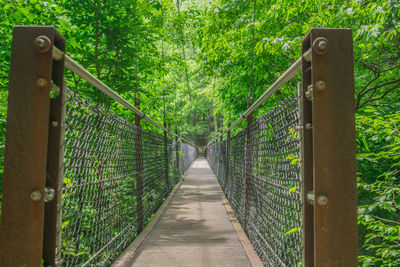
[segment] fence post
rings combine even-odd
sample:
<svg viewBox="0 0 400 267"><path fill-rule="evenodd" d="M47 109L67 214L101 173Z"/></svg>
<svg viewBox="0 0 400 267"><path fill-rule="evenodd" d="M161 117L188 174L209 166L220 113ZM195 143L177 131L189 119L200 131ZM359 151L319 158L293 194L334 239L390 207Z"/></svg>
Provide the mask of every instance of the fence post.
<svg viewBox="0 0 400 267"><path fill-rule="evenodd" d="M46 173L48 146L50 102L50 92L53 60L52 55L52 47L54 43L56 31L53 27L42 26L38 27L26 26L16 26L13 35L8 102L8 108L3 181L2 214L0 230L0 266L42 266L43 243Z"/></svg>
<svg viewBox="0 0 400 267"><path fill-rule="evenodd" d="M176 165L178 176L180 175L180 171L179 158L179 144L178 137L176 137L175 153L176 161ZM177 130L176 133L178 133Z"/></svg>
<svg viewBox="0 0 400 267"><path fill-rule="evenodd" d="M169 173L169 167L168 150L168 140L167 133L168 132L164 131L164 155L165 173L165 178L167 194L169 193L171 188L170 184ZM164 126L166 129L166 123L164 119Z"/></svg>
<svg viewBox="0 0 400 267"><path fill-rule="evenodd" d="M62 198L63 172L64 154L65 124L65 117L66 85L64 82L64 57L61 60L53 61L52 81L59 89L58 96L50 99L50 108L48 141L47 168L46 189L49 197L48 201L45 205L44 232L43 243L43 258L45 266L62 266L61 251L61 238L62 216L61 212ZM65 39L55 30L54 45L61 50L65 52ZM53 199L50 199L53 193L54 193Z"/></svg>
<svg viewBox="0 0 400 267"><path fill-rule="evenodd" d="M312 47L311 69L303 69L303 96L312 97L312 115L309 110L310 102L304 101L308 105L303 107L306 116L312 118L312 125L307 126L313 130L306 130L308 121L304 126L306 132L312 132L312 163L309 162L311 152L305 152L304 165L313 167L313 193L311 198L315 199L313 208L314 216L314 266L357 266L358 241L357 224L356 157L354 99L354 79L352 33L350 29L312 29L303 42L303 52ZM305 266L313 266L308 262ZM305 139L311 138L305 134ZM309 149L309 143L305 149Z"/></svg>
<svg viewBox="0 0 400 267"><path fill-rule="evenodd" d="M313 192L313 165L312 130L312 101L306 97L303 88L307 88L311 83L311 63L307 61L302 56L302 84L298 86L300 121L301 153L301 164L302 186L301 195L302 193L302 228L303 250L303 257L305 266L310 267L314 266L314 214L313 205L307 201L307 196L308 194ZM303 55L310 47L308 42L303 42L302 51Z"/></svg>
<svg viewBox="0 0 400 267"><path fill-rule="evenodd" d="M137 203L136 207L137 211L137 233L139 234L143 229L143 199L142 201L143 193L143 178L142 155L142 136L141 119L139 115L135 113L135 124L137 127L137 134L135 135L136 165L136 197ZM137 98L135 101L135 107L140 110L140 102Z"/></svg>
<svg viewBox="0 0 400 267"><path fill-rule="evenodd" d="M226 147L225 170L225 186L224 190L225 195L227 195L228 189L229 166L230 150L230 131L227 131ZM228 122L228 128L232 125L230 124L232 123Z"/></svg>
<svg viewBox="0 0 400 267"><path fill-rule="evenodd" d="M251 173L252 169L251 164L251 149L252 145L251 144L250 127L253 121L253 115L252 113L246 118L247 122L246 132L245 151L245 190L244 221L243 226L244 224L244 230L248 235L248 221L250 205L250 197L251 177ZM248 107L252 106L252 101L248 101Z"/></svg>

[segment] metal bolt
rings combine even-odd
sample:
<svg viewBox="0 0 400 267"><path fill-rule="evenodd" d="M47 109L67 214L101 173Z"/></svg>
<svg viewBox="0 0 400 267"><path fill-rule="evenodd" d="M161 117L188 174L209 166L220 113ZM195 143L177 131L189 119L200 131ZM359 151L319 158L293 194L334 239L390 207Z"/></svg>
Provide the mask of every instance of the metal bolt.
<svg viewBox="0 0 400 267"><path fill-rule="evenodd" d="M56 121L52 121L51 123L53 127L58 127L58 122Z"/></svg>
<svg viewBox="0 0 400 267"><path fill-rule="evenodd" d="M319 49L324 50L327 48L327 42L325 40L321 40L318 44Z"/></svg>
<svg viewBox="0 0 400 267"><path fill-rule="evenodd" d="M48 85L48 83L47 79L43 78L39 78L37 81L37 86L40 88L46 88Z"/></svg>
<svg viewBox="0 0 400 267"><path fill-rule="evenodd" d="M328 41L327 39L323 37L318 37L313 43L313 48L316 53L321 55L326 53L328 49Z"/></svg>
<svg viewBox="0 0 400 267"><path fill-rule="evenodd" d="M40 36L35 39L35 46L38 52L43 53L48 52L50 49L52 44L50 40L47 36Z"/></svg>
<svg viewBox="0 0 400 267"><path fill-rule="evenodd" d="M41 199L42 195L40 191L38 190L36 190L32 192L31 195L31 199L34 201L39 201Z"/></svg>
<svg viewBox="0 0 400 267"><path fill-rule="evenodd" d="M310 99L311 101L313 94L313 86L311 85L307 87L305 94L306 98Z"/></svg>
<svg viewBox="0 0 400 267"><path fill-rule="evenodd" d="M320 91L325 89L326 87L326 83L323 81L319 80L315 83L315 87L319 90L320 90Z"/></svg>
<svg viewBox="0 0 400 267"><path fill-rule="evenodd" d="M306 123L305 127L307 130L311 130L312 128L312 123Z"/></svg>
<svg viewBox="0 0 400 267"><path fill-rule="evenodd" d="M45 192L44 201L47 202L48 202L54 199L55 195L55 190L53 188L47 187L45 188Z"/></svg>
<svg viewBox="0 0 400 267"><path fill-rule="evenodd" d="M313 205L314 201L314 193L315 192L312 191L308 192L306 196L307 200L307 202L311 205Z"/></svg>
<svg viewBox="0 0 400 267"><path fill-rule="evenodd" d="M323 195L319 195L317 201L319 205L323 206L327 205L328 201L328 200L327 196Z"/></svg>

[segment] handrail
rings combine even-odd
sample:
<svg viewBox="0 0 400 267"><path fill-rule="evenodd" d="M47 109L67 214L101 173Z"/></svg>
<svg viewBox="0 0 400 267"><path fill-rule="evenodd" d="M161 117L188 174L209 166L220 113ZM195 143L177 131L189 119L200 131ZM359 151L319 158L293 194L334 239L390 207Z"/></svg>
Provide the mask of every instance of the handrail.
<svg viewBox="0 0 400 267"><path fill-rule="evenodd" d="M309 49L299 58L279 77L260 97L241 115L239 119L234 122L233 124L207 144L207 148L209 146L219 138L220 138L229 131L235 127L246 118L250 115L263 103L275 92L285 84L297 74L301 70L302 64L302 58L308 62L311 62L311 49Z"/></svg>
<svg viewBox="0 0 400 267"><path fill-rule="evenodd" d="M53 46L53 50L52 55L54 60L61 60L64 56L65 62L65 67L92 85L97 89L130 110L155 126L168 133L196 147L196 145L191 141L169 130L160 124L148 117L141 111L135 107L105 84L80 65L65 53L55 46Z"/></svg>

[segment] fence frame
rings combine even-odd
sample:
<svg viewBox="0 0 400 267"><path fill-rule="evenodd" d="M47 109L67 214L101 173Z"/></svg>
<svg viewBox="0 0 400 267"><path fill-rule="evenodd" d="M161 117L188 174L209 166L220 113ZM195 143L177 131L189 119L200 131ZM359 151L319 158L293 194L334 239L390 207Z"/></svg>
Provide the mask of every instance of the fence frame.
<svg viewBox="0 0 400 267"><path fill-rule="evenodd" d="M303 53L312 47L311 69L303 59L303 83L302 87L303 121L303 138L302 142L304 183L303 193L304 213L304 228L305 266L357 266L358 262L357 201L356 170L355 115L354 86L353 45L351 29L312 29L303 40L302 49ZM313 211L307 200L307 194L313 198ZM310 253L313 246L313 259ZM308 100L311 95L312 101Z"/></svg>
<svg viewBox="0 0 400 267"><path fill-rule="evenodd" d="M62 105L64 64L62 60L58 62L53 62L52 50L53 44L57 44L62 51L65 47L65 41L52 26L16 26L13 32L12 53L11 58L7 124L6 135L3 186L2 220L0 228L0 266L41 266L43 257L47 265L51 258L55 259L57 239L56 226L58 215L58 207L55 200L45 204L45 197L49 202L52 196L56 199L60 199L59 188L61 171L63 128L60 122L64 113ZM52 80L59 88L59 96L53 99L49 98L52 85ZM47 250L52 244L53 250ZM46 225L46 232L44 235L44 225Z"/></svg>
<svg viewBox="0 0 400 267"><path fill-rule="evenodd" d="M317 28L310 30L303 40L302 45L302 56L294 63L241 115L239 119L211 141L208 146L218 141L220 137L227 133L228 142L230 138L230 131L243 120L247 120L245 144L243 148L245 157L243 190L245 199L243 214L236 214L243 217L242 227L247 233L248 215L248 196L250 192L251 180L251 169L248 165L251 161L251 152L249 148L252 141L249 132L253 111L289 80L295 76L298 71L302 69L302 81L298 86L300 115L300 161L303 184L301 190L303 206L302 231L304 267L321 266L357 266L358 262L357 201L356 174L355 110L354 91L354 75L352 34L351 29L323 29Z"/></svg>
<svg viewBox="0 0 400 267"><path fill-rule="evenodd" d="M176 148L179 148L178 139L193 145L191 141L170 131L141 112L139 101L133 106L65 54L65 39L51 26L15 26L13 34L9 89L3 184L2 220L0 227L0 266L42 266L42 259L45 266L61 266L61 215L65 133L66 127L65 123L66 86L64 79L64 68L66 67L87 81L100 91L135 113L135 123L139 132L134 141L136 152L137 218L136 222L138 234L142 231L144 222L143 209L143 142L140 124L142 118L164 131L163 139L167 194L171 188L169 173L169 143L168 134L176 137ZM176 150L177 162L179 168L179 154Z"/></svg>

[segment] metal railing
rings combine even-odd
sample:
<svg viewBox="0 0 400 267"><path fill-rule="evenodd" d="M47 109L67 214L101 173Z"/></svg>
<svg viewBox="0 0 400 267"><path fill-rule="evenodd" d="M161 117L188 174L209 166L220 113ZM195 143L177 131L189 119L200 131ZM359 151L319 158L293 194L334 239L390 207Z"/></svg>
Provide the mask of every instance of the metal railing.
<svg viewBox="0 0 400 267"><path fill-rule="evenodd" d="M2 214L0 230L0 266L41 266L43 258L44 266L108 266L134 240L181 178L183 174L197 156L197 148L179 141L190 141L174 133L147 117L139 110L109 88L65 54L65 41L53 27L16 26L14 30L10 76L8 117L5 150L6 164L4 169ZM66 67L93 85L99 90L135 113L135 123L100 106L88 97L66 87L64 80L64 62ZM141 128L140 120L148 121L165 132L163 136Z"/></svg>
<svg viewBox="0 0 400 267"><path fill-rule="evenodd" d="M303 40L302 47L303 55L269 87L261 97L242 114L240 118L207 145L206 156L220 184L236 215L265 266L357 266L357 203L355 163L354 88L352 42L351 30L343 29L312 29ZM302 69L302 81L298 87L298 93L284 99L271 110L262 115L253 122L253 112L275 92L297 74ZM231 130L246 118L248 127L231 138Z"/></svg>

